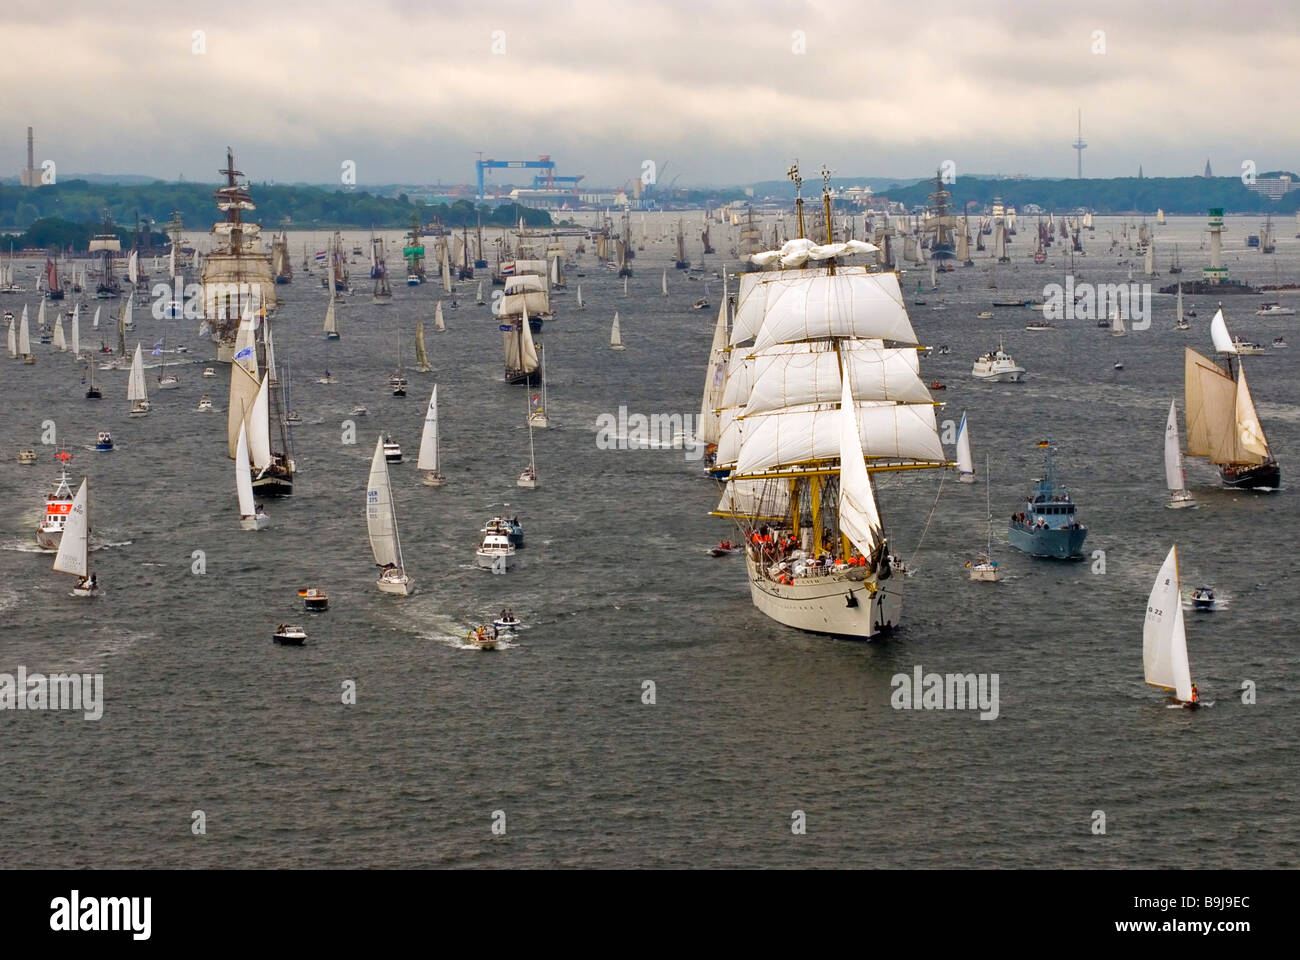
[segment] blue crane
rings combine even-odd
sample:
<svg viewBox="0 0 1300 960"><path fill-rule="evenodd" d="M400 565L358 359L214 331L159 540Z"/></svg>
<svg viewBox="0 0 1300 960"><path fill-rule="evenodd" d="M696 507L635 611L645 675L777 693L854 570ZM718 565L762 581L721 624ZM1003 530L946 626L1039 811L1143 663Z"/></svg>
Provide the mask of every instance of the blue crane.
<svg viewBox="0 0 1300 960"><path fill-rule="evenodd" d="M477 185L477 199L484 200L484 173L485 169L504 168L533 168L546 170L545 178L548 184L554 179L553 171L556 165L548 155L543 155L537 160L498 161L490 159L476 161Z"/></svg>

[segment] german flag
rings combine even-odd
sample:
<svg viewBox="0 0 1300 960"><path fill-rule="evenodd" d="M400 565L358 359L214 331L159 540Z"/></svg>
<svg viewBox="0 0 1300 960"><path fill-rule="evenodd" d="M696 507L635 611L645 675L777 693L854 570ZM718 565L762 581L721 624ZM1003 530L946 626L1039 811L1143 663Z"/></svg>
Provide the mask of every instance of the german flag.
<svg viewBox="0 0 1300 960"><path fill-rule="evenodd" d="M1038 441L1037 446L1043 448L1048 447L1050 444L1048 440Z"/></svg>
<svg viewBox="0 0 1300 960"><path fill-rule="evenodd" d="M308 590L304 588L298 591L298 597L304 597L308 595Z"/></svg>

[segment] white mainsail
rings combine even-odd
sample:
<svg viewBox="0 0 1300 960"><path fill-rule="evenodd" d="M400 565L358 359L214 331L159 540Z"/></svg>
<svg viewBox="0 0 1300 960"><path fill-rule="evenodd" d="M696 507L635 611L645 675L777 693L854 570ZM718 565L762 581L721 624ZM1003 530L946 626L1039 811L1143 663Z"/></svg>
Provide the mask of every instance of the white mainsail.
<svg viewBox="0 0 1300 960"><path fill-rule="evenodd" d="M616 312L612 324L609 344L611 348L622 348L623 344L621 338L619 314Z"/></svg>
<svg viewBox="0 0 1300 960"><path fill-rule="evenodd" d="M128 379L127 392L127 400L134 402L147 400L147 391L143 372L142 351L139 341L133 357Z"/></svg>
<svg viewBox="0 0 1300 960"><path fill-rule="evenodd" d="M450 294L452 291L452 284L448 254L448 248L445 239L441 246L441 264L442 284L444 292Z"/></svg>
<svg viewBox="0 0 1300 960"><path fill-rule="evenodd" d="M1184 321L1184 315L1183 298L1181 286L1181 281L1177 286L1176 309L1176 322L1181 325Z"/></svg>
<svg viewBox="0 0 1300 960"><path fill-rule="evenodd" d="M235 460L235 470L238 506L241 519L254 517L256 512L250 468L249 452L246 429L241 421L237 444Z"/></svg>
<svg viewBox="0 0 1300 960"><path fill-rule="evenodd" d="M323 332L326 334L337 334L337 324L335 310L335 297L331 294L329 298L323 325Z"/></svg>
<svg viewBox="0 0 1300 960"><path fill-rule="evenodd" d="M238 362L232 362L228 409L227 435L228 445L228 457L235 458L240 428L245 425L258 396L260 384L258 378L244 369Z"/></svg>
<svg viewBox="0 0 1300 960"><path fill-rule="evenodd" d="M1145 683L1174 691L1177 699L1186 702L1191 700L1191 681L1185 634L1176 547L1171 548L1158 574L1149 597L1143 632L1143 657Z"/></svg>
<svg viewBox="0 0 1300 960"><path fill-rule="evenodd" d="M19 326L17 345L17 354L24 357L31 355L30 337L28 321L28 312L25 304Z"/></svg>
<svg viewBox="0 0 1300 960"><path fill-rule="evenodd" d="M1164 454L1167 489L1172 493L1181 493L1186 491L1186 484L1179 439L1175 402L1172 399L1166 424Z"/></svg>
<svg viewBox="0 0 1300 960"><path fill-rule="evenodd" d="M1154 264L1154 241L1149 242L1145 253L1144 266L1144 275L1149 277L1154 275L1155 271Z"/></svg>
<svg viewBox="0 0 1300 960"><path fill-rule="evenodd" d="M427 409L422 432L417 466L419 470L437 473L439 469L437 396L437 386L435 383Z"/></svg>
<svg viewBox="0 0 1300 960"><path fill-rule="evenodd" d="M247 428L250 457L253 467L262 472L272 463L270 444L269 392L270 375L269 371L262 379L256 398L245 422Z"/></svg>
<svg viewBox="0 0 1300 960"><path fill-rule="evenodd" d="M74 355L80 355L79 322L79 304L75 304L71 322L71 349Z"/></svg>
<svg viewBox="0 0 1300 960"><path fill-rule="evenodd" d="M129 256L128 261L127 273L129 281L133 284L137 283L139 277L138 256L137 251L132 250Z"/></svg>
<svg viewBox="0 0 1300 960"><path fill-rule="evenodd" d="M442 332L446 330L445 321L442 304L440 300L436 303L434 322L434 329L438 332Z"/></svg>
<svg viewBox="0 0 1300 960"><path fill-rule="evenodd" d="M89 503L88 478L83 480L74 498L69 512L66 517L58 551L53 564L53 571L84 577L88 576L88 548L90 527L89 522Z"/></svg>
<svg viewBox="0 0 1300 960"><path fill-rule="evenodd" d="M577 290L576 305L579 310L585 309L582 294L581 284L579 284Z"/></svg>
<svg viewBox="0 0 1300 960"><path fill-rule="evenodd" d="M838 508L839 530L858 549L862 556L869 558L880 540L881 522L865 461L850 383L851 377L846 371L842 376L843 383L838 414L839 426L840 487Z"/></svg>
<svg viewBox="0 0 1300 960"><path fill-rule="evenodd" d="M391 496L388 469L383 447L383 435L378 438L372 461L366 496L366 517L369 540L375 563L379 565L395 564L402 567L397 537L395 518Z"/></svg>
<svg viewBox="0 0 1300 960"><path fill-rule="evenodd" d="M65 353L68 349L68 345L64 333L62 322L62 313L56 314L53 335L53 345L60 351Z"/></svg>
<svg viewBox="0 0 1300 960"><path fill-rule="evenodd" d="M259 372L255 339L255 322L250 310L243 315L236 334L233 359L233 364L241 367L256 378Z"/></svg>
<svg viewBox="0 0 1300 960"><path fill-rule="evenodd" d="M662 296L668 296L668 290L666 269L662 272L661 284Z"/></svg>
<svg viewBox="0 0 1300 960"><path fill-rule="evenodd" d="M97 306L92 321L92 329L98 329L100 320L101 307Z"/></svg>
<svg viewBox="0 0 1300 960"><path fill-rule="evenodd" d="M956 441L956 462L959 475L974 475L974 468L966 415L963 411Z"/></svg>
<svg viewBox="0 0 1300 960"><path fill-rule="evenodd" d="M1223 316L1222 308L1219 308L1211 322L1210 331L1214 349L1220 353L1238 354L1238 350L1230 334Z"/></svg>
<svg viewBox="0 0 1300 960"><path fill-rule="evenodd" d="M427 350L424 335L424 331L423 320L417 322L415 337L416 341L416 353L417 369L421 372L428 372L432 369L428 361Z"/></svg>
<svg viewBox="0 0 1300 960"><path fill-rule="evenodd" d="M39 330L43 332L46 325L46 302L43 298L39 303L38 308L37 325Z"/></svg>
<svg viewBox="0 0 1300 960"><path fill-rule="evenodd" d="M1115 336L1122 336L1126 334L1126 330L1124 321L1117 307L1112 306L1110 319L1111 323L1111 333Z"/></svg>
<svg viewBox="0 0 1300 960"><path fill-rule="evenodd" d="M9 324L7 333L8 347L11 358L16 358L19 356L17 348L17 327L15 321L11 318Z"/></svg>

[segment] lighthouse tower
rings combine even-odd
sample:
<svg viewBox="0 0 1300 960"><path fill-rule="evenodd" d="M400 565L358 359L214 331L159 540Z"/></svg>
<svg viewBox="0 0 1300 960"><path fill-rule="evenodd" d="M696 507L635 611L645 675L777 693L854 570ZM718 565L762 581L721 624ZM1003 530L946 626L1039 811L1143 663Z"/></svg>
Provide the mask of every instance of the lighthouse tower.
<svg viewBox="0 0 1300 960"><path fill-rule="evenodd" d="M1203 278L1206 283L1217 284L1227 281L1228 277L1228 271L1223 265L1222 256L1221 235L1224 228L1222 208L1210 208L1209 213L1210 253L1210 265L1203 270Z"/></svg>

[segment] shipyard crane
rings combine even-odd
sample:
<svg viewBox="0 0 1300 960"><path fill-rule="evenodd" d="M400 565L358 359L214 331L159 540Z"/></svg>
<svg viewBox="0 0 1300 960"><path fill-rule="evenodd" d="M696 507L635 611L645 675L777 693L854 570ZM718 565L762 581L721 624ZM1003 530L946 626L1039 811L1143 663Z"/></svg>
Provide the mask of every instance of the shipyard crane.
<svg viewBox="0 0 1300 960"><path fill-rule="evenodd" d="M484 200L484 172L489 169L510 168L522 168L541 169L547 172L544 174L548 188L554 180L554 170L556 165L549 155L542 155L536 160L497 161L492 159L480 159L476 161L477 187L477 199Z"/></svg>

